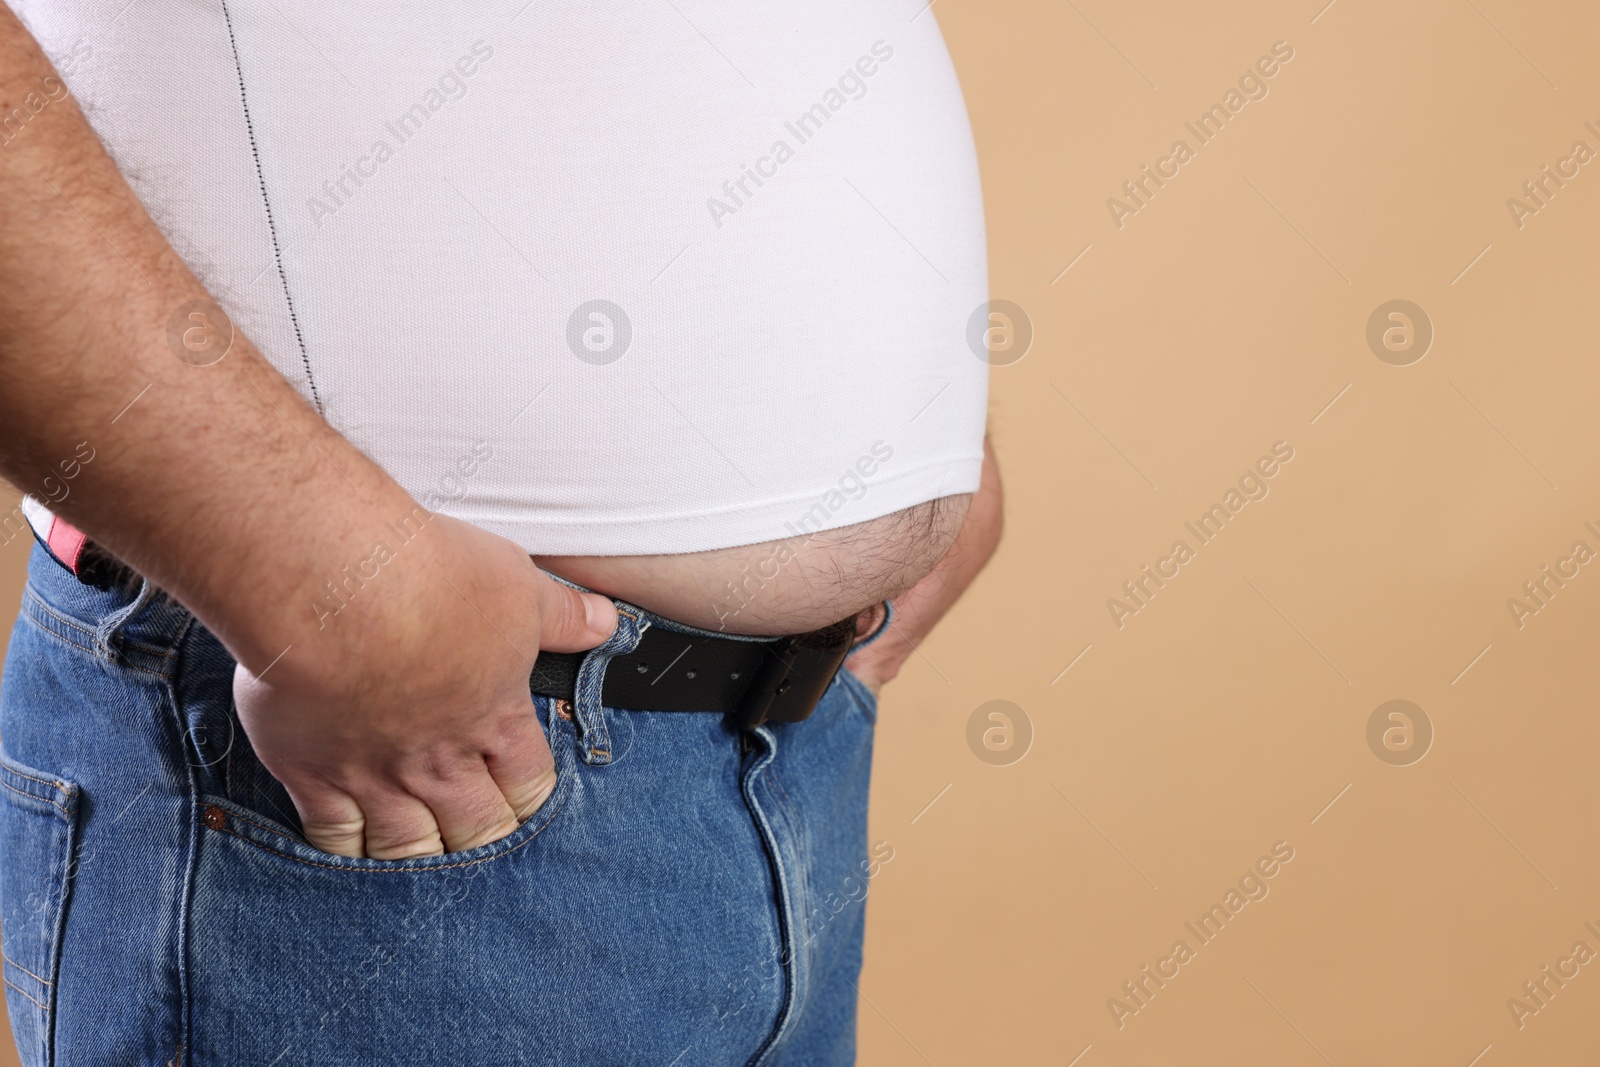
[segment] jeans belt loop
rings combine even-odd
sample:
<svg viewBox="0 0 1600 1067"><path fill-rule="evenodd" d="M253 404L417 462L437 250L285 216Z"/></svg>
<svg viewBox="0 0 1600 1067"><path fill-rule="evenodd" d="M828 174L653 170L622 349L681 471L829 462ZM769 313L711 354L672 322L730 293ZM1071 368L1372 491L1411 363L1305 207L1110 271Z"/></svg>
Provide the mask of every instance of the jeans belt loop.
<svg viewBox="0 0 1600 1067"><path fill-rule="evenodd" d="M603 765L612 762L612 747L604 712L603 692L606 669L612 657L632 652L638 645L641 637L650 624L633 611L629 605L614 600L618 615L617 629L607 641L585 654L578 669L574 690L573 713L579 734L579 749L584 762L593 765Z"/></svg>

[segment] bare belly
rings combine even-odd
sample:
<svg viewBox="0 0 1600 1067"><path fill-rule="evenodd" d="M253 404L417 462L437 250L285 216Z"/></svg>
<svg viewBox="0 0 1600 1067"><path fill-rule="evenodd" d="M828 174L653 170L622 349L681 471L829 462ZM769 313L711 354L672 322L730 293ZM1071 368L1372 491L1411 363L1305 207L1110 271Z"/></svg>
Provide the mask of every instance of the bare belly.
<svg viewBox="0 0 1600 1067"><path fill-rule="evenodd" d="M535 556L538 566L569 580L687 624L730 633L776 635L805 632L854 615L873 604L900 594L929 572L951 547L971 502L970 494L938 499L862 523L799 538L696 553L643 556Z"/></svg>

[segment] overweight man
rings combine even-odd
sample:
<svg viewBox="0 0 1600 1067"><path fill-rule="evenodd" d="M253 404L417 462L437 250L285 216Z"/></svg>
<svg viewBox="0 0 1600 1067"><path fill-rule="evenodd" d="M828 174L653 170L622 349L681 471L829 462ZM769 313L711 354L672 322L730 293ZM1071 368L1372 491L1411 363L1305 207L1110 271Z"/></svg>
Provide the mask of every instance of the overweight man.
<svg viewBox="0 0 1600 1067"><path fill-rule="evenodd" d="M0 472L29 495L20 513L39 540L7 657L0 717L0 928L11 1026L28 1067L306 1067L310 1065L835 1065L852 1063L865 895L895 849L865 832L876 695L984 565L1000 537L1000 481L985 445L987 278L979 179L962 96L934 17L913 0L812 0L776 5L690 0L341 0L10 0L0 17Z"/></svg>

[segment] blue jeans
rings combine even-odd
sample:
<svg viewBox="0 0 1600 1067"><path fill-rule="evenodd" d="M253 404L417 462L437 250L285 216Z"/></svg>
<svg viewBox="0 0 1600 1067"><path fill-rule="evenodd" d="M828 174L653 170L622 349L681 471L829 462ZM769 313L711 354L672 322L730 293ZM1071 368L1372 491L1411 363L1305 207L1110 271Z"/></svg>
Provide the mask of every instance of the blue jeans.
<svg viewBox="0 0 1600 1067"><path fill-rule="evenodd" d="M610 655L631 650L647 625L686 628L622 602L618 634L585 658L570 716L542 696L534 704L553 750L558 784L541 810L508 837L470 852L402 861L337 858L307 844L289 798L256 758L231 705L232 658L186 609L150 590L101 591L84 585L37 549L6 665L0 711L0 913L6 993L13 1029L27 1067L284 1067L382 1065L774 1065L826 1067L851 1063L866 891L893 849L867 843L865 818L876 702L859 681L842 671L808 720L739 733L720 714L629 711L600 706L598 680Z"/></svg>

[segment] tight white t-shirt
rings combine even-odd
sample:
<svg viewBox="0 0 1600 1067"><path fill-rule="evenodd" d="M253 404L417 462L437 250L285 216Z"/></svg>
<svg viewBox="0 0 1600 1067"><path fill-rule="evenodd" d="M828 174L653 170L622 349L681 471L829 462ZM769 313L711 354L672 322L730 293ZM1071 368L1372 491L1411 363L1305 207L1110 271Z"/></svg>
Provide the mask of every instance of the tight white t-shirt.
<svg viewBox="0 0 1600 1067"><path fill-rule="evenodd" d="M921 0L809 0L780 4L671 0L500 0L494 3L334 0L12 0L157 222L240 328L336 427L426 505L507 535L535 554L647 554L719 549L856 523L978 486L988 369L969 344L969 323L988 293L979 175L962 96L935 19Z"/></svg>

